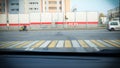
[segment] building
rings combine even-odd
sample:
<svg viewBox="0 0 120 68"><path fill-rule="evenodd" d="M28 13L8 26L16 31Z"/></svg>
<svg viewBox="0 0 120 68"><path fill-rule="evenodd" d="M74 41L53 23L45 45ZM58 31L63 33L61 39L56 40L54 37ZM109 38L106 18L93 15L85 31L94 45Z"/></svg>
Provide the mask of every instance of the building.
<svg viewBox="0 0 120 68"><path fill-rule="evenodd" d="M69 12L70 10L70 0L42 0L41 5L43 6L41 8L42 12L66 12L64 11Z"/></svg>
<svg viewBox="0 0 120 68"><path fill-rule="evenodd" d="M70 0L0 0L0 13L5 13L5 9L8 10L7 13L12 14L16 14L21 13L19 14L32 13L49 12L70 12ZM5 6L5 4L6 2L7 6Z"/></svg>
<svg viewBox="0 0 120 68"><path fill-rule="evenodd" d="M0 14L4 14L5 12L5 0L0 0Z"/></svg>
<svg viewBox="0 0 120 68"><path fill-rule="evenodd" d="M25 13L34 13L47 12L66 12L64 11L69 12L70 10L70 0L26 0L24 1L25 5L24 3L25 7L24 5L25 9Z"/></svg>
<svg viewBox="0 0 120 68"><path fill-rule="evenodd" d="M119 12L120 14L120 7L118 7L108 10L108 15L107 15L110 21L112 18L119 18L120 16Z"/></svg>

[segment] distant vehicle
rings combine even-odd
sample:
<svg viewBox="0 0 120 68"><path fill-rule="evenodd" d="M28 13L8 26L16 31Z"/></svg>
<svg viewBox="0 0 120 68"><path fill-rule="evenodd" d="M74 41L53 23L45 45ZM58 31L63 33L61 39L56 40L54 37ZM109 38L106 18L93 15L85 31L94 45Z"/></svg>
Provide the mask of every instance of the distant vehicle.
<svg viewBox="0 0 120 68"><path fill-rule="evenodd" d="M27 28L27 26L22 26L19 31L28 31Z"/></svg>
<svg viewBox="0 0 120 68"><path fill-rule="evenodd" d="M120 30L120 24L119 20L111 20L113 21L109 21L107 25L107 28L109 31Z"/></svg>

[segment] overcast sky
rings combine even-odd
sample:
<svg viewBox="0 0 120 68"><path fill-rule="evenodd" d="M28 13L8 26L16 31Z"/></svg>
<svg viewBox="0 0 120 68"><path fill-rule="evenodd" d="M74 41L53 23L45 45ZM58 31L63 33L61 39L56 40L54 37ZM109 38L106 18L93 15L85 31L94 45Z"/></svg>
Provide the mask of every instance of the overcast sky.
<svg viewBox="0 0 120 68"><path fill-rule="evenodd" d="M73 8L77 8L77 11L93 11L104 12L102 13L107 14L107 10L114 8L117 6L119 6L119 0L71 0L71 11Z"/></svg>

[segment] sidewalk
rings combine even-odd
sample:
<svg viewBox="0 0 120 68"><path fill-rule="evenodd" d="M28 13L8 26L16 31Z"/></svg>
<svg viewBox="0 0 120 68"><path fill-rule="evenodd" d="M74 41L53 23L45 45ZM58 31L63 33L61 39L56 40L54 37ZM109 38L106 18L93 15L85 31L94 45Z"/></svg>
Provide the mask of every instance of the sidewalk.
<svg viewBox="0 0 120 68"><path fill-rule="evenodd" d="M32 30L28 29L28 31L50 31L63 30L95 30L106 29L106 27L93 27L95 28L91 27L93 28L90 27L88 28L48 28L44 29L46 28L42 29L43 28L39 29L30 29ZM7 31L20 31L18 30L0 30L0 32Z"/></svg>

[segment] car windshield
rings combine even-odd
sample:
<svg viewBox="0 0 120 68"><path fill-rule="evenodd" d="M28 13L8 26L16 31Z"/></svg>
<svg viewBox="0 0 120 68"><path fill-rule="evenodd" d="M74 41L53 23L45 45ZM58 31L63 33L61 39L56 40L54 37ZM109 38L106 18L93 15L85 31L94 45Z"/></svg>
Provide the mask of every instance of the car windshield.
<svg viewBox="0 0 120 68"><path fill-rule="evenodd" d="M119 49L120 47L120 23L114 22L116 23L110 23L114 25L119 25L115 27L109 26L111 25L107 26L108 22L111 21L116 18L120 17L119 11L120 12L119 0L0 0L0 50L7 50L24 51L51 52L86 52L98 52L102 50L109 49L107 50Z"/></svg>

